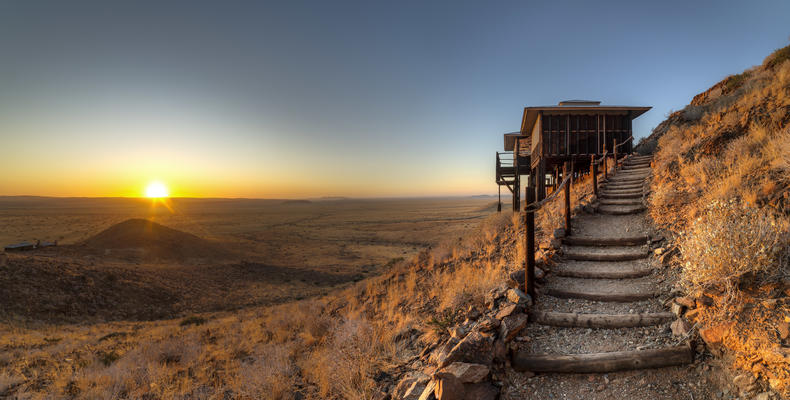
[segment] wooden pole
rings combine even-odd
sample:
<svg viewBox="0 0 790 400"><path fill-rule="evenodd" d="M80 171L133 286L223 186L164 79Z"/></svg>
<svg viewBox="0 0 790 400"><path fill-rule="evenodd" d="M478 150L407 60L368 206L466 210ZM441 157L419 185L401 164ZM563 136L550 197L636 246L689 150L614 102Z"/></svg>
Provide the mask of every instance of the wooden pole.
<svg viewBox="0 0 790 400"><path fill-rule="evenodd" d="M595 162L595 154L591 155L591 168L592 182L594 193L595 196L598 197L597 176L597 170Z"/></svg>
<svg viewBox="0 0 790 400"><path fill-rule="evenodd" d="M564 190L565 204L565 232L566 236L571 236L571 228L570 197L571 181L569 180L565 186ZM563 169L563 180L570 176L567 174L570 173L569 168L569 163L565 162Z"/></svg>
<svg viewBox="0 0 790 400"><path fill-rule="evenodd" d="M613 153L614 157L614 168L616 169L618 164L617 149L617 141L618 140L614 139Z"/></svg>
<svg viewBox="0 0 790 400"><path fill-rule="evenodd" d="M501 198L501 185L498 185L498 199L497 212L501 212L502 205Z"/></svg>
<svg viewBox="0 0 790 400"><path fill-rule="evenodd" d="M604 178L606 180L608 180L607 167L607 156L604 156L602 163L603 168ZM606 154L606 144L604 141L603 150L604 154Z"/></svg>
<svg viewBox="0 0 790 400"><path fill-rule="evenodd" d="M525 246L525 266L526 270L525 277L525 289L527 294L531 296L534 303L536 300L534 287L535 273L535 234L534 211L530 209L531 205L535 202L535 187L529 184L526 189L525 222L526 229Z"/></svg>

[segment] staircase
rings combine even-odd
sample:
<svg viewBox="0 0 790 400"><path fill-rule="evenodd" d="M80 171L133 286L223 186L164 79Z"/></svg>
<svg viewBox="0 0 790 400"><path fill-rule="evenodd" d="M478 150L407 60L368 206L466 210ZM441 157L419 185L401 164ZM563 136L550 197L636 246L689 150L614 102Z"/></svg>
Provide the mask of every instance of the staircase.
<svg viewBox="0 0 790 400"><path fill-rule="evenodd" d="M579 215L572 221L573 235L563 239L560 262L550 271L543 286L539 288L539 296L530 316L531 323L527 335L530 339L512 352L512 367L518 371L553 373L602 373L688 364L693 361L693 351L686 345L677 345L668 328L675 317L663 307L659 297L670 290L650 265L649 231L643 199L647 189L645 179L650 173L651 156L634 156L625 161L622 167L602 185L597 212L592 215Z"/></svg>

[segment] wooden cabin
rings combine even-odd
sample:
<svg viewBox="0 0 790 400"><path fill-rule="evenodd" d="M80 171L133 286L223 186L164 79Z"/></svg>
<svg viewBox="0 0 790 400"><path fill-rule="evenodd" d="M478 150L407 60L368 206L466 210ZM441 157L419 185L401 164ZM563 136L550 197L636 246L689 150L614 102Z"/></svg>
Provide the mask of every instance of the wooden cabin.
<svg viewBox="0 0 790 400"><path fill-rule="evenodd" d="M589 171L591 155L600 156L607 152L611 155L614 144L629 141L618 148L618 154L624 155L632 152L633 140L627 141L633 134L631 121L647 111L652 107L632 106L611 106L601 105L599 101L569 100L560 102L557 106L537 106L524 108L520 131L504 134L504 152L497 152L496 182L500 187L505 186L513 193L513 210L519 210L521 177L526 175L528 179L538 178L531 182L536 188L536 197L539 201L546 196L546 187L556 183L564 162L570 162L574 172Z"/></svg>

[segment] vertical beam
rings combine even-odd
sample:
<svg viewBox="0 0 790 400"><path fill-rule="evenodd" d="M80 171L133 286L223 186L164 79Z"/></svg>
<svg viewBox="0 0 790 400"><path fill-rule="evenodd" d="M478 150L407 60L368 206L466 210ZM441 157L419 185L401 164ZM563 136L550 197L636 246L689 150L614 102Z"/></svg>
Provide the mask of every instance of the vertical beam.
<svg viewBox="0 0 790 400"><path fill-rule="evenodd" d="M518 212L520 208L520 177L518 173L516 173L515 178L513 184L513 201L512 199L513 212Z"/></svg>
<svg viewBox="0 0 790 400"><path fill-rule="evenodd" d="M614 168L616 169L618 164L617 149L617 140L615 137L614 141L613 150Z"/></svg>
<svg viewBox="0 0 790 400"><path fill-rule="evenodd" d="M502 207L501 196L501 185L498 184L498 197L497 212L501 212Z"/></svg>
<svg viewBox="0 0 790 400"><path fill-rule="evenodd" d="M598 198L598 194L597 175L597 170L595 162L595 154L591 155L591 172L593 189L595 197Z"/></svg>
<svg viewBox="0 0 790 400"><path fill-rule="evenodd" d="M571 179L566 184L564 188L565 206L565 232L568 237L571 233L571 220L570 207ZM563 180L570 176L569 173L571 173L568 162L565 162L563 169Z"/></svg>
<svg viewBox="0 0 790 400"><path fill-rule="evenodd" d="M536 197L537 201L544 200L546 191L545 190L545 159L542 159L539 163L537 167L536 182L536 189L537 187Z"/></svg>
<svg viewBox="0 0 790 400"><path fill-rule="evenodd" d="M608 181L607 168L607 161L608 155L604 157L603 156L602 163L603 171L604 175L604 179L607 179ZM606 144L604 141L603 152L604 153L606 153Z"/></svg>
<svg viewBox="0 0 790 400"><path fill-rule="evenodd" d="M535 202L535 187L530 185L526 189L525 222L526 229L525 246L525 266L526 270L525 277L525 289L527 294L532 297L533 302L537 300L535 296L534 284L535 259L535 238L534 211L530 209L530 205Z"/></svg>

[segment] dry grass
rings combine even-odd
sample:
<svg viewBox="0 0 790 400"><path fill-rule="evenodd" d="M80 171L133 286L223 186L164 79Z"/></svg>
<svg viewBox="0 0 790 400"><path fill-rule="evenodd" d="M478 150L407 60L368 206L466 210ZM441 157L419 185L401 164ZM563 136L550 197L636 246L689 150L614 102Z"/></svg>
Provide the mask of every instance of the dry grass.
<svg viewBox="0 0 790 400"><path fill-rule="evenodd" d="M736 367L746 369L769 381L771 386L785 395L790 395L790 362L776 350L783 343L776 326L784 323L790 309L789 287L790 257L790 105L790 60L786 60L789 46L771 55L763 65L726 79L700 95L682 112L674 113L656 129L648 142L659 144L654 159L654 176L649 204L650 214L657 224L676 233L682 255L678 263L684 287L691 293L705 293L715 299L715 306L703 308L697 321L702 328L718 325L725 321L735 322L724 344L734 357Z"/></svg>
<svg viewBox="0 0 790 400"><path fill-rule="evenodd" d="M193 318L139 323L127 322L88 325L40 326L28 328L6 325L0 329L0 396L31 398L72 397L89 399L110 398L176 398L371 399L386 386L394 383L391 378L407 360L417 354L427 342L448 334L441 326L456 321L469 306L482 307L487 291L503 284L507 273L521 266L524 253L522 215L503 213L489 216L470 234L460 238L456 237L419 253L410 260L390 264L388 271L326 296L269 307L254 307L232 313L200 314ZM543 217L539 212L538 240L545 240L559 224L559 204L549 204ZM580 183L573 188L574 204L589 194L589 183Z"/></svg>

